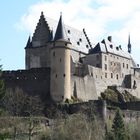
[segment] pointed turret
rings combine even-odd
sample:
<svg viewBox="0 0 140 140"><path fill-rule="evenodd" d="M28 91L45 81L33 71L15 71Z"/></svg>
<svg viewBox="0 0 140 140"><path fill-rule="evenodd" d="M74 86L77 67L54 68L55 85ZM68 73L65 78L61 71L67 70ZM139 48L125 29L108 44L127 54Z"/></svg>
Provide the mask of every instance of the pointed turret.
<svg viewBox="0 0 140 140"><path fill-rule="evenodd" d="M68 38L66 34L65 28L62 21L62 15L61 13L60 17L56 31L54 39L54 41L59 41L57 40L62 41L69 42Z"/></svg>
<svg viewBox="0 0 140 140"><path fill-rule="evenodd" d="M53 30L51 30L50 35L50 41L53 41Z"/></svg>
<svg viewBox="0 0 140 140"><path fill-rule="evenodd" d="M130 39L130 35L129 33L128 42L128 53L131 53L131 46Z"/></svg>
<svg viewBox="0 0 140 140"><path fill-rule="evenodd" d="M72 95L71 88L71 51L72 45L68 39L66 35L65 29L63 24L62 21L62 15L61 15L59 20L55 35L54 39L54 43L52 43L51 54L51 79L50 86L51 96L54 101L58 102L65 101L66 99L70 100Z"/></svg>
<svg viewBox="0 0 140 140"><path fill-rule="evenodd" d="M31 41L30 36L29 36L25 49L28 48L29 48L33 45L31 45Z"/></svg>

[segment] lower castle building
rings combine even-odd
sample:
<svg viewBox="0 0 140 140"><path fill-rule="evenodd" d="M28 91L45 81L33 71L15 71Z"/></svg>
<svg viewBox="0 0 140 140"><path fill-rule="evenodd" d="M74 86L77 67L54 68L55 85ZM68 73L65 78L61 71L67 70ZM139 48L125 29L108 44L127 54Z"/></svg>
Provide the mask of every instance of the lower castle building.
<svg viewBox="0 0 140 140"><path fill-rule="evenodd" d="M77 98L83 101L93 100L97 100L102 92L109 86L116 86L120 90L126 90L130 91L133 95L140 98L140 70L139 66L135 63L131 55L131 50L130 35L128 41L128 52L123 51L122 46L116 46L113 41L111 36L105 39L98 43L94 46L91 40L90 41L85 30L80 31L68 26L63 24L62 15L61 15L58 23L50 18L45 18L43 12L42 12L34 33L33 36L28 38L27 44L25 48L25 60L26 70L10 71L4 71L2 76L5 81L6 88L10 88L14 89L17 87L21 88L25 92L32 95L41 95L41 98L45 100L51 98L57 102L63 101L67 99L71 99L72 97Z"/></svg>

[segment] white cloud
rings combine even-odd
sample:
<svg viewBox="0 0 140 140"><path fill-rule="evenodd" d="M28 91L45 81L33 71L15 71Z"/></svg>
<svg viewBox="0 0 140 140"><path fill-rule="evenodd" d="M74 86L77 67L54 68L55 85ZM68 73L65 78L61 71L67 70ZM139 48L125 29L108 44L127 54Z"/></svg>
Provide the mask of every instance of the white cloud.
<svg viewBox="0 0 140 140"><path fill-rule="evenodd" d="M101 41L98 39L102 39L106 35L113 35L113 38L115 38L115 42L119 44L121 43L123 45L127 45L128 33L130 33L133 41L132 41L135 46L140 52L140 38L139 40L140 32L140 1L138 0L132 1L134 0L70 0L66 2L63 1L65 0L55 0L51 1L42 1L35 4L30 7L29 6L28 12L24 14L16 25L19 29L25 30L29 32L33 33L34 30L40 16L41 11L43 11L45 15L45 16L58 20L61 11L63 13L63 17L64 23L70 26L80 29L85 28L90 37L94 40L93 44L96 41ZM119 26L116 25L118 24Z"/></svg>

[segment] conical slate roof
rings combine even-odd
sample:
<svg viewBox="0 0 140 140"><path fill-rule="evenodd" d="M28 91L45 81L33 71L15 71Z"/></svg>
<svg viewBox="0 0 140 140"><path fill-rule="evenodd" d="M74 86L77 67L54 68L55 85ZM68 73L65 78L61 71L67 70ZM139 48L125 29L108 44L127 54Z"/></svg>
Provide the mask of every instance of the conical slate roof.
<svg viewBox="0 0 140 140"><path fill-rule="evenodd" d="M129 33L128 40L128 53L131 53L131 46L130 39L130 35Z"/></svg>
<svg viewBox="0 0 140 140"><path fill-rule="evenodd" d="M62 22L62 15L60 15L60 17L57 27L54 39L54 41L61 40L62 41L69 42L68 38L66 34L66 32L64 26Z"/></svg>
<svg viewBox="0 0 140 140"><path fill-rule="evenodd" d="M29 35L29 37L25 48L30 48L31 46L31 40Z"/></svg>

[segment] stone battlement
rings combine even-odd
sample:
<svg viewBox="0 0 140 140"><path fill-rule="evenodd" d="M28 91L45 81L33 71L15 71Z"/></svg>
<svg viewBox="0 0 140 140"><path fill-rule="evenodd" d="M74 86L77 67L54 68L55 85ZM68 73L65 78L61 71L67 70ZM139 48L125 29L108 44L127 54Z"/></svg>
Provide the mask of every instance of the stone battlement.
<svg viewBox="0 0 140 140"><path fill-rule="evenodd" d="M1 78L2 79L4 80L5 85L6 89L10 89L14 91L15 91L16 88L20 88L26 94L27 94L35 96L40 96L44 101L48 99L50 96L50 68L37 68L33 69L27 70L7 71L3 71Z"/></svg>

